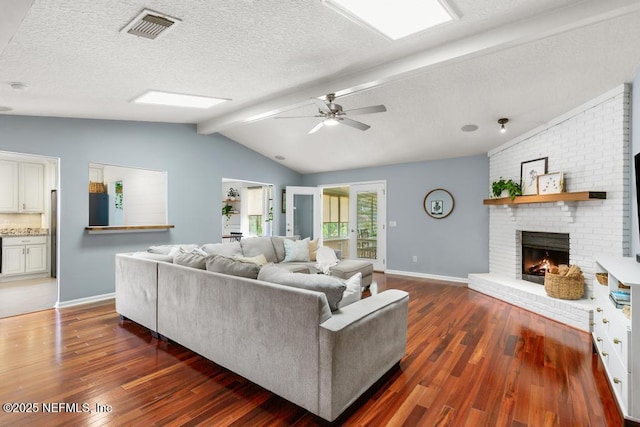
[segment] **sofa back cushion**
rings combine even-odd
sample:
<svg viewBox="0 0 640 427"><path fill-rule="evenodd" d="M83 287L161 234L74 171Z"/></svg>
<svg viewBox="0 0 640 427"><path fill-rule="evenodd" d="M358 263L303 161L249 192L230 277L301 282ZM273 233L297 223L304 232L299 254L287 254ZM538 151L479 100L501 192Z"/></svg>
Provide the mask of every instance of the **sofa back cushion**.
<svg viewBox="0 0 640 427"><path fill-rule="evenodd" d="M253 257L261 254L264 255L268 262L274 263L278 261L275 250L270 237L254 237L252 238L246 238L241 240L240 243L242 250L242 255L245 257Z"/></svg>
<svg viewBox="0 0 640 427"><path fill-rule="evenodd" d="M240 246L240 242L229 242L227 243L216 243L206 244L201 247L202 250L208 254L216 254L223 255L229 257L243 256L241 245Z"/></svg>
<svg viewBox="0 0 640 427"><path fill-rule="evenodd" d="M206 270L236 276L256 279L260 270L260 265L255 262L247 261L240 259L235 259L221 255L213 254L206 257Z"/></svg>
<svg viewBox="0 0 640 427"><path fill-rule="evenodd" d="M294 241L298 240L298 236L272 236L271 239L276 255L277 260L275 262L279 263L284 261L285 257L285 253L284 240L286 239Z"/></svg>
<svg viewBox="0 0 640 427"><path fill-rule="evenodd" d="M290 271L274 265L266 265L260 269L258 276L258 280L274 283L282 285L315 291L324 293L327 299L331 311L336 311L343 296L346 286L342 280L334 277L318 274L314 274L294 273Z"/></svg>
<svg viewBox="0 0 640 427"><path fill-rule="evenodd" d="M181 248L173 257L173 263L178 265L182 265L193 268L202 269L206 269L206 264L205 260L207 255L205 252L200 249L196 249L189 251Z"/></svg>

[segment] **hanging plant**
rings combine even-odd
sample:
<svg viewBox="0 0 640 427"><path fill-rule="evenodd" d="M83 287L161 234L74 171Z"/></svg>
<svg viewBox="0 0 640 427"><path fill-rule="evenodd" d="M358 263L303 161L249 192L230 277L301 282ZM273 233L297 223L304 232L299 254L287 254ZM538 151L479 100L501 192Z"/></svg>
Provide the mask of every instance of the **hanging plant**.
<svg viewBox="0 0 640 427"><path fill-rule="evenodd" d="M510 179L506 180L501 177L498 181L494 181L492 184L492 192L493 196L497 198L502 197L502 193L506 190L509 196L512 201L518 196L522 195L522 189L520 184Z"/></svg>
<svg viewBox="0 0 640 427"><path fill-rule="evenodd" d="M227 221L231 219L231 214L233 207L229 204L225 204L222 208L222 214L226 216L227 220Z"/></svg>

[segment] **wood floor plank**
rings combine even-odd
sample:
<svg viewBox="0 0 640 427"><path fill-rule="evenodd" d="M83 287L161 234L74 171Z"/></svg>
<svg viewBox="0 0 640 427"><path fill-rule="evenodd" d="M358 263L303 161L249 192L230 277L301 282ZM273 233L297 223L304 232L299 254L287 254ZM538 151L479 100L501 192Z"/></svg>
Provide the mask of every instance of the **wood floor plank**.
<svg viewBox="0 0 640 427"><path fill-rule="evenodd" d="M622 422L598 359L591 353L590 335L452 283L375 273L379 289L398 288L410 293L407 353L397 369L393 370L340 418L337 424L348 426L563 426L567 425L616 426ZM55 413L0 413L0 425L23 426L76 425L99 426L126 425L304 426L327 425L323 420L179 345L154 339L146 329L132 322L120 322L112 301L0 319L0 402L55 404L89 404L91 412L59 411Z"/></svg>

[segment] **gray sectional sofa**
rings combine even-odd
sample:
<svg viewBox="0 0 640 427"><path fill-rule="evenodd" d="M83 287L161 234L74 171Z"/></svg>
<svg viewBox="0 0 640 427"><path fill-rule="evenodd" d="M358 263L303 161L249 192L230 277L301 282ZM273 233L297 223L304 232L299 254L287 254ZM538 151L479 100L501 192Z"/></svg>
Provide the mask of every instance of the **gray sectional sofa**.
<svg viewBox="0 0 640 427"><path fill-rule="evenodd" d="M402 359L405 353L409 294L399 290L388 290L331 311L326 295L322 292L210 271L118 253L116 257L116 309L118 313L199 354L329 421L333 421L373 384Z"/></svg>

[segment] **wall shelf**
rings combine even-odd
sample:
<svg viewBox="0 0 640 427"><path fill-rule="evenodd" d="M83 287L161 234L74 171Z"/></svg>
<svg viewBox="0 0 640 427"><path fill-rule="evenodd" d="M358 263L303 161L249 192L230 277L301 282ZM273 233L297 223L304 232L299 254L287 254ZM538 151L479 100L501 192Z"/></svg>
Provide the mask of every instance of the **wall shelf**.
<svg viewBox="0 0 640 427"><path fill-rule="evenodd" d="M600 200L606 199L606 192L598 191L585 191L581 192L566 192L554 194L521 196L517 196L513 201L508 197L502 198L487 199L483 200L483 205L510 205L538 203L577 201Z"/></svg>
<svg viewBox="0 0 640 427"><path fill-rule="evenodd" d="M90 234L102 234L125 233L155 232L167 231L176 226L167 224L165 225L148 225L126 226L88 226L84 229Z"/></svg>

